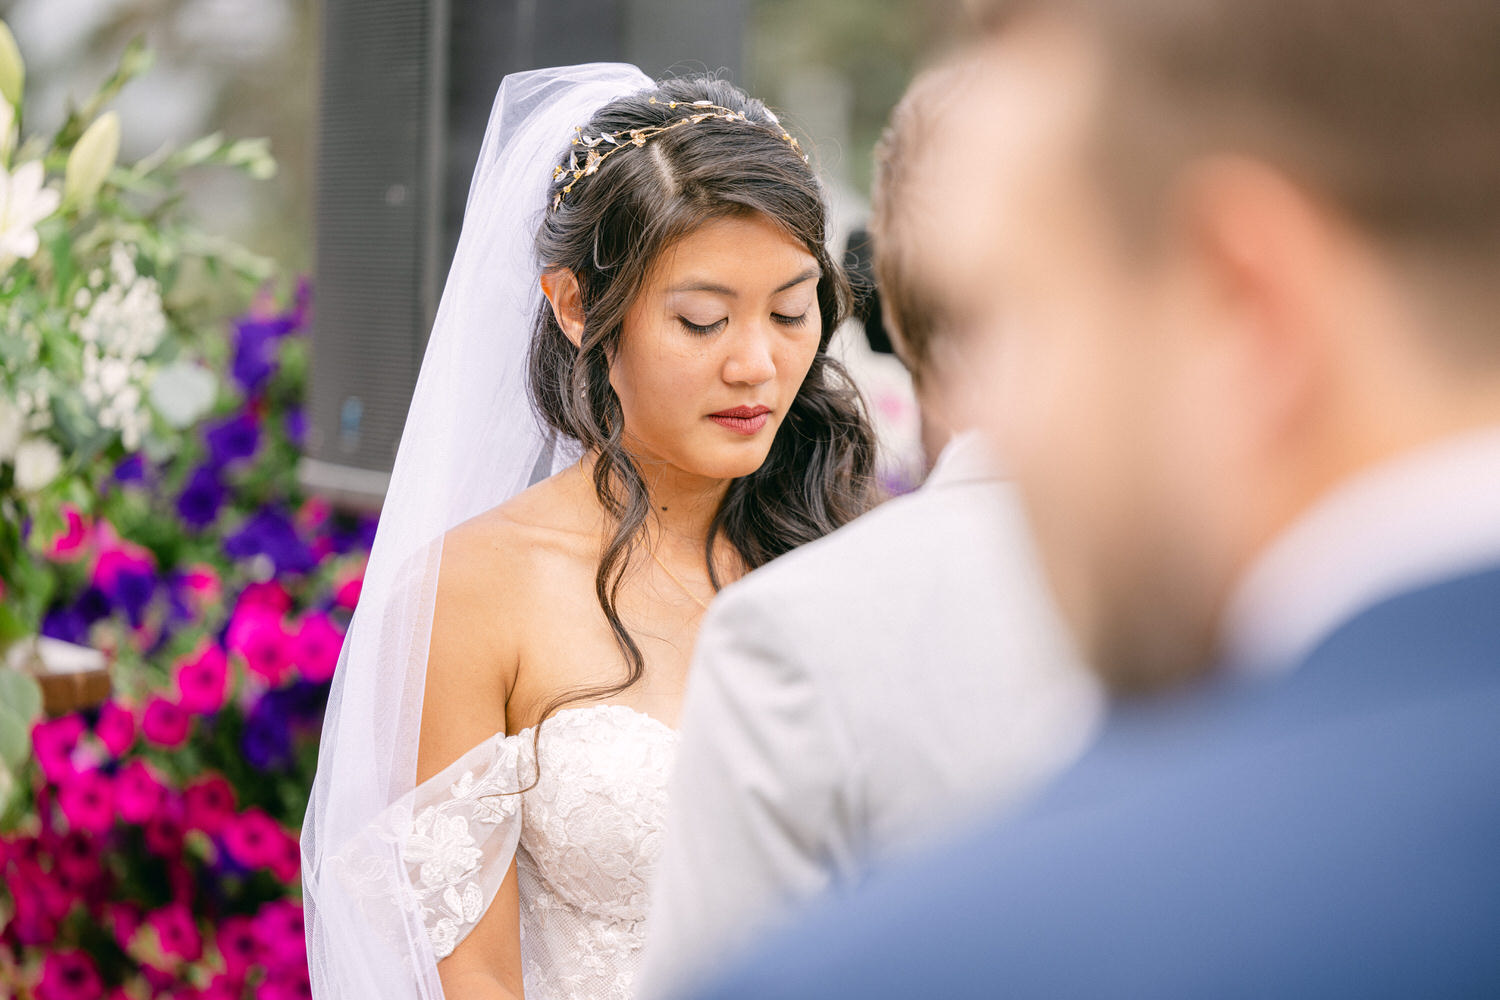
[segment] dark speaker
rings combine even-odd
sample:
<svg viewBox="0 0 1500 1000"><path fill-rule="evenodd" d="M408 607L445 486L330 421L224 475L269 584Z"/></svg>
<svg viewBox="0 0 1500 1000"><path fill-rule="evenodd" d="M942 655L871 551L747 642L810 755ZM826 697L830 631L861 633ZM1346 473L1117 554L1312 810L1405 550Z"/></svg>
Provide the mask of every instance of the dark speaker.
<svg viewBox="0 0 1500 1000"><path fill-rule="evenodd" d="M366 508L380 505L428 335L456 243L469 183L496 91L505 74L542 66L613 60L631 61L650 74L699 70L739 72L745 0L324 0L322 23L322 61L317 178L315 305L310 382L308 452L300 470L304 484L338 501Z"/></svg>

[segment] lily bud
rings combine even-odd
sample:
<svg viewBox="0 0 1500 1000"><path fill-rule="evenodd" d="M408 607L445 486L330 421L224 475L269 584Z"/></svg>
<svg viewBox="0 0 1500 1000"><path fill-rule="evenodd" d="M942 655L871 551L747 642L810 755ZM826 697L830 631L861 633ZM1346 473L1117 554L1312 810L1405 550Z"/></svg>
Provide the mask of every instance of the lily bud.
<svg viewBox="0 0 1500 1000"><path fill-rule="evenodd" d="M0 20L0 95L15 108L19 108L22 100L25 72L24 62L13 34L3 20Z"/></svg>
<svg viewBox="0 0 1500 1000"><path fill-rule="evenodd" d="M17 135L15 116L15 111L8 101L0 100L0 168L8 166Z"/></svg>
<svg viewBox="0 0 1500 1000"><path fill-rule="evenodd" d="M120 124L117 112L110 111L103 114L88 127L76 143L67 160L64 181L64 203L82 210L90 207L109 172L116 163L120 141Z"/></svg>

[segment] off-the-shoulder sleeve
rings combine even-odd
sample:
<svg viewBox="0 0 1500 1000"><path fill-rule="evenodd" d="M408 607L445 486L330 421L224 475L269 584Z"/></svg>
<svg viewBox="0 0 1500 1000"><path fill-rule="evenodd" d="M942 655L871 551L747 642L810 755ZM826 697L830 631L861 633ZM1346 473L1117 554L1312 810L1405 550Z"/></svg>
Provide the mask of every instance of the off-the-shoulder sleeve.
<svg viewBox="0 0 1500 1000"><path fill-rule="evenodd" d="M529 757L530 739L499 735L481 743L386 809L338 858L340 877L359 900L372 926L418 920L424 928L436 959L445 959L472 930L491 904L511 865L520 836L522 817L523 756ZM389 870L397 867L395 883L403 885L404 900L391 900ZM369 911L382 907L404 911L384 920ZM358 891L361 885L383 892L383 901Z"/></svg>

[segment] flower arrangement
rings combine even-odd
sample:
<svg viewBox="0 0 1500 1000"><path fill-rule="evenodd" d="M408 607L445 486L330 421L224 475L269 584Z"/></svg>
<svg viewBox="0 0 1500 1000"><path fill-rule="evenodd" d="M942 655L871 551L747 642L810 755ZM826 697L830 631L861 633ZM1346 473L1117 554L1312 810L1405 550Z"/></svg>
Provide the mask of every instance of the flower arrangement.
<svg viewBox="0 0 1500 1000"><path fill-rule="evenodd" d="M0 322L0 405L9 406L16 445L0 452L0 503L6 506L0 570L9 626L34 621L41 634L109 651L114 694L98 707L47 719L23 675L0 667L0 859L0 994L28 1000L305 997L309 989L303 938L297 834L312 780L323 709L374 531L374 519L342 513L303 491L294 474L303 443L309 288L254 294L238 319L227 325L205 304L215 293L184 274L191 254L232 290L261 275L253 268L223 266L222 248L160 206L134 207L138 195L173 203L173 171L191 163L245 159L219 138L132 168L88 166L94 153L77 154L90 125L34 157L3 161L9 183L29 199L37 246L6 232L0 244L18 251L0 275L0 297L12 316ZM52 205L11 165L41 163L41 192L59 162L66 178ZM76 155L88 161L71 172L86 189L101 175L88 209L70 208L67 163ZM15 47L0 24L0 92L12 106L6 46Z"/></svg>
<svg viewBox="0 0 1500 1000"><path fill-rule="evenodd" d="M214 364L226 297L242 304L273 275L271 263L197 228L182 203L179 179L185 170L214 163L268 178L276 170L264 142L211 136L180 148L165 148L132 165L119 164L120 120L105 107L125 84L150 66L150 55L137 43L128 48L118 69L88 101L72 109L55 135L23 137L24 64L9 29L0 21L0 644L35 631L52 590L49 572L37 565L41 540L56 536L68 506L90 513L113 467L127 454L142 453L158 463L170 458L215 399Z"/></svg>

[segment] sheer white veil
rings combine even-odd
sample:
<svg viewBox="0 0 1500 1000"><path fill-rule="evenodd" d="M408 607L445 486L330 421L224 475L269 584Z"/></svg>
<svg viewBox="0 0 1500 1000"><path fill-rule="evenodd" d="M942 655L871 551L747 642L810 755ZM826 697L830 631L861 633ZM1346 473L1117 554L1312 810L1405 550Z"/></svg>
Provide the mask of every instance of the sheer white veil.
<svg viewBox="0 0 1500 1000"><path fill-rule="evenodd" d="M622 64L592 64L507 75L496 99L468 197L462 231L409 411L356 612L343 645L328 705L314 786L302 833L303 891L313 995L321 1000L374 1000L442 997L433 951L412 899L408 875L390 831L409 826L433 603L443 536L449 529L508 498L576 458L577 444L552 440L530 404L526 386L526 357L532 325L541 303L533 241L545 207L553 168L573 132L607 102L654 86L637 68Z"/></svg>

